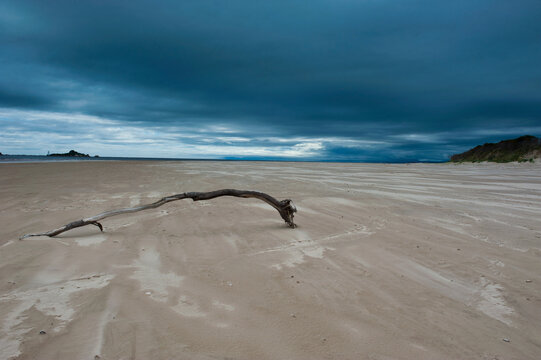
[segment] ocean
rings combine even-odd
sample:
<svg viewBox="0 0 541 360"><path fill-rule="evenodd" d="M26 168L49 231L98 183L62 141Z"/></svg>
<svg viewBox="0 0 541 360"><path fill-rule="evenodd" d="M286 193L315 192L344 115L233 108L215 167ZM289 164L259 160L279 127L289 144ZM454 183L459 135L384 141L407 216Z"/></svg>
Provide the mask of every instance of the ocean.
<svg viewBox="0 0 541 360"><path fill-rule="evenodd" d="M34 155L7 155L5 154L0 156L0 163L21 163L44 162L62 162L85 161L109 161L113 160L132 161L171 161L190 160L194 160L196 159L168 158L148 158L126 157L84 157L56 156Z"/></svg>
<svg viewBox="0 0 541 360"><path fill-rule="evenodd" d="M24 163L47 162L65 162L88 161L175 161L243 161L298 162L311 162L334 163L381 163L394 164L417 163L443 163L447 160L441 160L437 161L431 160L425 160L409 159L394 161L338 160L319 159L317 160L305 160L285 158L239 158L207 159L185 158L157 158L135 157L85 157L57 156L35 155L10 155L4 154L0 156L0 163Z"/></svg>

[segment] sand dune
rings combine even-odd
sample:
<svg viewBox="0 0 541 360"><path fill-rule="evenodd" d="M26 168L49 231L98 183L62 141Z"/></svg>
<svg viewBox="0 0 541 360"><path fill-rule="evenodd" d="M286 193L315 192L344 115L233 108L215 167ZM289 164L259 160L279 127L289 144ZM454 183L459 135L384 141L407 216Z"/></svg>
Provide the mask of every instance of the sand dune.
<svg viewBox="0 0 541 360"><path fill-rule="evenodd" d="M0 359L194 359L541 359L541 168L539 164L423 164L405 165L236 162L103 162L0 164ZM105 233L90 227L73 230L54 238L16 239L22 234L42 231L106 210L151 202L163 196L188 191L211 191L222 187L264 191L280 199L292 198L299 209L296 230L287 227L274 209L254 199L220 198L205 202L177 201L157 209L104 220Z"/></svg>

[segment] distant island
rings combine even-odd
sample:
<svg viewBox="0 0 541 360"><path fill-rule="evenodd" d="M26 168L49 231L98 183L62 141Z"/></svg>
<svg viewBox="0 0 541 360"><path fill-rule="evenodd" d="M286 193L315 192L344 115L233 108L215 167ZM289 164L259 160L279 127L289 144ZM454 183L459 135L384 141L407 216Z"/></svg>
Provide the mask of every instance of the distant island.
<svg viewBox="0 0 541 360"><path fill-rule="evenodd" d="M66 157L91 157L89 156L91 155L87 154L80 153L74 150L71 150L67 153L57 153L47 154L47 156Z"/></svg>
<svg viewBox="0 0 541 360"><path fill-rule="evenodd" d="M515 139L501 141L497 143L487 143L475 147L463 153L451 156L450 161L453 162L484 162L482 161L503 163L508 162L532 162L537 158L541 157L541 139L530 135L526 135Z"/></svg>

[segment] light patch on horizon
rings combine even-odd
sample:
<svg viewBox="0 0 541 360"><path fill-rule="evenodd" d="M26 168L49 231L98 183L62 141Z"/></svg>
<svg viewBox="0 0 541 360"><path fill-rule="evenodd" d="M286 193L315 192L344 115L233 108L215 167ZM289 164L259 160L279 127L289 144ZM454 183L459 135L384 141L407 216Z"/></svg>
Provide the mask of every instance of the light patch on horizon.
<svg viewBox="0 0 541 360"><path fill-rule="evenodd" d="M226 145L191 145L184 151L190 151L194 156L201 153L221 156L244 156L249 157L253 156L270 157L305 157L316 156L323 147L322 143L302 143L291 146L269 146L265 147L261 146L244 146L240 145L236 146Z"/></svg>
<svg viewBox="0 0 541 360"><path fill-rule="evenodd" d="M391 144L388 141L376 140L369 140L351 139L340 137L316 137L312 138L306 137L293 137L289 138L281 137L255 137L259 140L279 143L302 142L309 142L330 143L339 144L344 147L361 148L368 148L380 146L386 146Z"/></svg>

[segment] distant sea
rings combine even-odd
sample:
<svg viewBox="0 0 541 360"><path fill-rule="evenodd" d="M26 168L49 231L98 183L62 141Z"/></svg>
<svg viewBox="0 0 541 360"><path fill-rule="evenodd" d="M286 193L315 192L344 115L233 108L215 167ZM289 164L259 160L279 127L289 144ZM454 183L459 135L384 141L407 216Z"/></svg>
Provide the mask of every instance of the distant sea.
<svg viewBox="0 0 541 360"><path fill-rule="evenodd" d="M84 157L56 156L34 155L5 155L0 156L0 163L22 163L45 162L62 162L85 161L108 161L112 160L135 161L168 161L191 160L196 160L194 159L185 159L177 158L179 159L167 158L148 158L126 157Z"/></svg>
<svg viewBox="0 0 541 360"><path fill-rule="evenodd" d="M5 154L0 156L0 163L24 163L47 162L65 162L88 161L109 161L113 160L120 161L267 161L290 162L323 162L327 163L331 162L342 163L386 163L393 164L416 163L442 163L447 161L445 160L436 161L432 160L411 160L387 161L383 160L379 161L339 160L304 160L284 158L269 158L265 159L255 158L236 158L214 159L173 158L156 158L134 157L81 157L33 155L9 155Z"/></svg>

